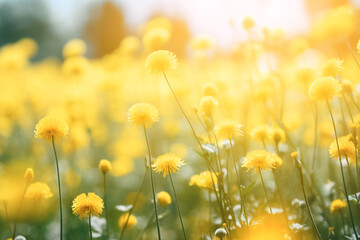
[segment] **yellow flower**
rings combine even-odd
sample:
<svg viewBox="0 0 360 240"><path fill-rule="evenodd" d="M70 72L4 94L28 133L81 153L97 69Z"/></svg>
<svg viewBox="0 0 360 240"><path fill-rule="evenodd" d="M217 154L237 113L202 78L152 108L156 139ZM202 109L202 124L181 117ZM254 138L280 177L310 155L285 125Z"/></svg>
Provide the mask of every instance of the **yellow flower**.
<svg viewBox="0 0 360 240"><path fill-rule="evenodd" d="M349 134L349 135L338 138L338 142L340 151L341 157L345 158L346 157L351 160L355 160L355 146L353 142L351 140L351 134ZM331 144L329 148L329 153L332 158L337 159L340 157L338 152L336 140L334 140Z"/></svg>
<svg viewBox="0 0 360 240"><path fill-rule="evenodd" d="M35 138L46 139L44 140L51 141L53 138L55 142L56 141L63 137L64 137L68 134L69 130L69 128L66 122L61 118L54 116L50 115L43 118L36 124L35 129Z"/></svg>
<svg viewBox="0 0 360 240"><path fill-rule="evenodd" d="M159 121L159 113L158 109L154 106L148 103L140 103L133 105L128 111L128 119L130 123L136 126L138 126L151 127L153 123Z"/></svg>
<svg viewBox="0 0 360 240"><path fill-rule="evenodd" d="M268 137L268 133L269 127L266 125L259 125L254 128L253 129L250 133L250 135L252 138L261 142L265 141Z"/></svg>
<svg viewBox="0 0 360 240"><path fill-rule="evenodd" d="M128 213L121 215L118 222L119 225L122 229L125 225L128 218L128 221L126 227L128 229L130 229L134 227L137 223L137 218L133 215L131 214L129 218L129 213Z"/></svg>
<svg viewBox="0 0 360 240"><path fill-rule="evenodd" d="M73 214L77 216L81 219L84 217L90 217L94 215L97 216L102 213L104 206L103 200L97 195L94 193L89 192L87 196L84 192L76 197L73 201L72 208Z"/></svg>
<svg viewBox="0 0 360 240"><path fill-rule="evenodd" d="M251 18L253 17L247 16L243 19L242 24L243 28L247 30L249 30L255 26L255 23L253 19Z"/></svg>
<svg viewBox="0 0 360 240"><path fill-rule="evenodd" d="M330 100L341 92L341 86L337 80L335 78L331 77L321 77L312 82L309 89L309 95L315 99L315 100L322 101L326 101Z"/></svg>
<svg viewBox="0 0 360 240"><path fill-rule="evenodd" d="M268 138L271 139L277 144L286 140L286 135L283 129L282 129L278 127L273 127L269 129L268 134Z"/></svg>
<svg viewBox="0 0 360 240"><path fill-rule="evenodd" d="M248 171L252 168L254 168L254 172L255 172L259 169L266 170L268 170L271 165L270 159L272 158L271 153L270 153L265 150L253 150L245 156L244 161L242 165L242 167L247 168L247 172Z"/></svg>
<svg viewBox="0 0 360 240"><path fill-rule="evenodd" d="M139 49L140 45L140 42L138 38L134 36L128 35L130 36L127 36L121 40L120 45L118 51L121 53L130 54L135 52Z"/></svg>
<svg viewBox="0 0 360 240"><path fill-rule="evenodd" d="M63 48L62 54L64 58L79 56L82 56L86 51L86 44L83 40L79 39L73 39L68 42L67 42Z"/></svg>
<svg viewBox="0 0 360 240"><path fill-rule="evenodd" d="M338 58L337 59L333 58L334 59L330 59L322 66L321 73L322 76L327 76L334 77L340 73L344 68L342 65L343 65L343 60L342 60Z"/></svg>
<svg viewBox="0 0 360 240"><path fill-rule="evenodd" d="M144 46L146 50L151 51L157 50L161 48L169 41L170 37L170 32L167 30L163 28L152 28L146 32L143 38L143 40Z"/></svg>
<svg viewBox="0 0 360 240"><path fill-rule="evenodd" d="M242 132L241 127L244 126L235 121L231 120L227 120L217 125L216 124L214 130L216 135L221 139L230 139L235 138L239 136L242 136Z"/></svg>
<svg viewBox="0 0 360 240"><path fill-rule="evenodd" d="M43 199L47 199L52 197L53 195L48 185L44 183L40 182L34 182L36 183L32 183L28 188L26 192L25 197L26 198L33 201L39 201Z"/></svg>
<svg viewBox="0 0 360 240"><path fill-rule="evenodd" d="M171 201L171 197L169 193L165 191L162 191L157 194L157 201L160 206L164 207L171 204L172 200Z"/></svg>
<svg viewBox="0 0 360 240"><path fill-rule="evenodd" d="M195 37L191 40L190 45L193 50L199 50L206 51L212 48L214 42L212 38L207 36L198 36L196 37Z"/></svg>
<svg viewBox="0 0 360 240"><path fill-rule="evenodd" d="M341 87L343 92L346 93L351 93L353 90L353 84L350 80L346 79L343 79L341 82Z"/></svg>
<svg viewBox="0 0 360 240"><path fill-rule="evenodd" d="M28 185L32 183L34 179L34 172L32 168L27 168L25 172L24 177L26 185Z"/></svg>
<svg viewBox="0 0 360 240"><path fill-rule="evenodd" d="M283 160L276 154L274 153L270 153L269 157L268 159L270 164L273 169L275 169L279 167L283 164Z"/></svg>
<svg viewBox="0 0 360 240"><path fill-rule="evenodd" d="M184 161L179 157L176 155L172 153L167 153L162 155L157 157L157 158L154 162L153 167L155 172L161 173L162 172L163 173L163 177L166 177L167 174L171 174L176 172L181 166L185 165Z"/></svg>
<svg viewBox="0 0 360 240"><path fill-rule="evenodd" d="M290 156L295 159L299 158L298 157L298 151L293 151L295 152L291 152Z"/></svg>
<svg viewBox="0 0 360 240"><path fill-rule="evenodd" d="M214 111L216 106L218 106L218 102L216 99L216 98L210 96L206 96L201 99L199 109L203 116L206 117L211 117Z"/></svg>
<svg viewBox="0 0 360 240"><path fill-rule="evenodd" d="M296 73L295 79L300 82L306 85L306 88L310 82L311 83L314 80L316 75L314 70L310 68L301 68L303 69L299 69Z"/></svg>
<svg viewBox="0 0 360 240"><path fill-rule="evenodd" d="M166 50L159 50L152 52L147 58L145 64L146 67L151 73L156 74L161 74L166 72L170 70L176 69L178 64L176 56L171 52Z"/></svg>
<svg viewBox="0 0 360 240"><path fill-rule="evenodd" d="M99 165L99 170L104 174L110 171L111 171L112 167L111 162L105 159L101 159L103 160L100 160Z"/></svg>
<svg viewBox="0 0 360 240"><path fill-rule="evenodd" d="M204 96L209 96L216 97L218 93L218 89L216 85L213 83L207 82L209 83L205 83L202 89L202 93L203 91Z"/></svg>
<svg viewBox="0 0 360 240"><path fill-rule="evenodd" d="M333 213L339 212L340 211L345 208L346 208L347 205L346 202L340 199L337 199L331 202L330 211Z"/></svg>
<svg viewBox="0 0 360 240"><path fill-rule="evenodd" d="M214 189L214 183L215 185L219 182L218 181L216 174L209 171L204 171L199 174L193 175L190 179L189 186L191 186L195 185L201 188L210 189Z"/></svg>

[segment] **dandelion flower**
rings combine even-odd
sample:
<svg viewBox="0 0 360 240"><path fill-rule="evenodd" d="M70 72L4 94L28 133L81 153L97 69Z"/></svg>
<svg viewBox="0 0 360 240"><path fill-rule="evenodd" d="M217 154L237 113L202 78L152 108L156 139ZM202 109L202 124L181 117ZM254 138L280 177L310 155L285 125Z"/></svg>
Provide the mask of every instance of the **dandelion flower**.
<svg viewBox="0 0 360 240"><path fill-rule="evenodd" d="M355 160L355 146L353 142L351 140L351 134L349 134L349 135L338 138L338 141L340 152L341 157L347 157L348 159ZM329 154L332 158L337 159L340 157L338 152L336 140L334 140L331 144L329 148Z"/></svg>
<svg viewBox="0 0 360 240"><path fill-rule="evenodd" d="M231 120L227 120L217 125L216 124L214 130L216 135L221 139L230 139L235 138L239 136L242 136L242 131L241 129L243 125L242 125L235 121Z"/></svg>
<svg viewBox="0 0 360 240"><path fill-rule="evenodd" d="M309 95L315 99L315 100L322 101L327 101L331 99L335 96L338 95L341 91L341 86L337 80L335 78L331 77L321 77L312 82L309 89Z"/></svg>
<svg viewBox="0 0 360 240"><path fill-rule="evenodd" d="M178 64L176 56L171 52L166 50L159 50L152 52L147 58L145 64L146 67L151 73L156 74L161 74L167 72L167 71L176 69Z"/></svg>
<svg viewBox="0 0 360 240"><path fill-rule="evenodd" d="M82 56L86 51L86 44L83 40L79 39L73 39L68 42L67 42L63 48L63 49L62 53L64 58L79 56Z"/></svg>
<svg viewBox="0 0 360 240"><path fill-rule="evenodd" d="M243 28L247 30L249 30L255 26L255 23L252 17L248 16L247 16L243 19L242 24Z"/></svg>
<svg viewBox="0 0 360 240"><path fill-rule="evenodd" d="M271 159L271 154L265 150L253 150L245 156L244 161L242 165L242 167L247 168L247 172L248 171L253 168L255 173L259 168L262 170L268 170L271 166L270 157Z"/></svg>
<svg viewBox="0 0 360 240"><path fill-rule="evenodd" d="M193 175L190 179L189 186L193 186L195 185L201 188L208 189L213 189L214 187L218 182L218 180L216 174L209 171L204 171L199 174Z"/></svg>
<svg viewBox="0 0 360 240"><path fill-rule="evenodd" d="M130 123L136 126L138 126L151 127L153 123L159 121L159 113L158 109L154 106L148 103L140 103L133 105L128 111L128 119Z"/></svg>
<svg viewBox="0 0 360 240"><path fill-rule="evenodd" d="M25 198L26 198L33 201L39 201L43 199L47 199L52 197L53 195L49 187L46 183L39 182L35 182L35 183L30 184L25 194Z"/></svg>
<svg viewBox="0 0 360 240"><path fill-rule="evenodd" d="M128 213L121 215L119 219L118 224L122 229L125 225L126 224L126 228L129 229L133 228L137 223L137 218L133 215L131 214L129 217L129 213ZM126 223L126 221L128 221L127 224Z"/></svg>
<svg viewBox="0 0 360 240"><path fill-rule="evenodd" d="M97 195L94 193L89 192L87 196L85 193L83 193L77 196L73 201L72 207L73 213L73 214L77 216L81 219L84 217L90 217L94 215L97 216L102 213L104 206L103 200Z"/></svg>
<svg viewBox="0 0 360 240"><path fill-rule="evenodd" d="M337 199L331 202L330 211L333 213L339 212L340 211L345 208L346 208L347 205L346 202L340 199Z"/></svg>
<svg viewBox="0 0 360 240"><path fill-rule="evenodd" d="M209 83L205 83L202 89L202 93L203 91L204 96L209 96L216 97L218 93L218 89L216 85L213 83L207 82Z"/></svg>
<svg viewBox="0 0 360 240"><path fill-rule="evenodd" d="M171 204L172 200L171 201L171 197L169 193L165 191L162 191L157 194L157 201L160 206L164 207Z"/></svg>
<svg viewBox="0 0 360 240"><path fill-rule="evenodd" d="M162 172L163 173L163 177L166 177L167 174L171 174L176 172L181 166L185 165L184 161L179 157L176 155L172 153L167 153L157 157L157 158L154 162L153 167L155 172L161 173Z"/></svg>
<svg viewBox="0 0 360 240"><path fill-rule="evenodd" d="M274 153L270 153L268 159L269 162L271 167L274 169L278 168L279 167L283 164L283 160L276 154Z"/></svg>
<svg viewBox="0 0 360 240"><path fill-rule="evenodd" d="M157 50L161 48L169 41L170 37L170 32L167 30L163 28L155 28L148 30L143 37L143 42L145 47L148 51L152 51Z"/></svg>
<svg viewBox="0 0 360 240"><path fill-rule="evenodd" d="M324 76L331 76L333 77L337 75L344 69L343 64L343 60L342 60L338 58L336 59L335 58L328 60L322 67L321 71L321 75Z"/></svg>
<svg viewBox="0 0 360 240"><path fill-rule="evenodd" d="M261 142L265 141L268 137L268 133L269 127L266 125L259 125L254 128L253 129L250 133L250 135L252 138Z"/></svg>
<svg viewBox="0 0 360 240"><path fill-rule="evenodd" d="M210 96L206 96L202 98L200 102L200 106L199 109L203 116L209 118L207 117L211 117L215 109L218 105L218 101L214 97Z"/></svg>
<svg viewBox="0 0 360 240"><path fill-rule="evenodd" d="M273 140L276 144L280 144L278 143L283 142L286 140L286 135L283 129L282 129L278 127L272 127L274 128L270 128L268 132L268 138Z"/></svg>
<svg viewBox="0 0 360 240"><path fill-rule="evenodd" d="M27 168L24 175L25 183L28 185L32 183L34 179L34 172L32 168Z"/></svg>
<svg viewBox="0 0 360 240"><path fill-rule="evenodd" d="M56 141L63 137L64 137L68 134L69 130L69 128L66 122L61 118L54 116L50 115L43 118L36 124L35 129L35 138L46 139L44 140L50 141L53 139Z"/></svg>
<svg viewBox="0 0 360 240"><path fill-rule="evenodd" d="M100 160L99 165L99 170L104 174L110 171L111 171L112 167L111 162L105 159L101 159L103 160Z"/></svg>

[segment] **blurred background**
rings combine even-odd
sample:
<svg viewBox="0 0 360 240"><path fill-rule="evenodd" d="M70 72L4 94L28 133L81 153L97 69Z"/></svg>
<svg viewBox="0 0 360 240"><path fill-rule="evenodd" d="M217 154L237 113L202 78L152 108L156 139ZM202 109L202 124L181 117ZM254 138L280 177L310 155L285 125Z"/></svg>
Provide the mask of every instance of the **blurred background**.
<svg viewBox="0 0 360 240"><path fill-rule="evenodd" d="M111 1L91 0L64 0L60 1L54 0L0 0L0 46L13 42L25 37L33 38L40 45L39 53L34 60L39 60L49 56L61 57L61 49L68 40L75 38L83 38L89 47L87 58L99 57L111 52L118 47L121 39L128 34L140 36L142 24L157 16L163 16L171 20L176 31L173 32L168 48L174 51L181 57L187 54L186 43L192 36L202 34L213 36L218 48L223 50L230 49L239 41L246 41L247 33L242 30L241 22L245 16L251 16L259 27L264 26L271 28L282 28L288 36L305 34L309 31L311 22L322 15L327 9L346 4L350 4L356 7L360 7L360 1L340 0L265 0L241 1L227 0L223 1L215 0L172 1L162 0L115 0Z"/></svg>

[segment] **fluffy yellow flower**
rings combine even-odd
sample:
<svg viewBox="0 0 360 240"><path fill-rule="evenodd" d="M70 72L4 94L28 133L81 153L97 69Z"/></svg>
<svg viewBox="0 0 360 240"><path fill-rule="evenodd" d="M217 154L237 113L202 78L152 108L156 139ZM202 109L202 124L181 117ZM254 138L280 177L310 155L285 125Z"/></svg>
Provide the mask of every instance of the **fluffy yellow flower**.
<svg viewBox="0 0 360 240"><path fill-rule="evenodd" d="M44 140L50 141L53 139L56 141L63 137L64 137L68 134L69 130L69 128L66 122L61 118L54 116L50 115L43 118L36 124L35 129L35 138L46 139Z"/></svg>
<svg viewBox="0 0 360 240"><path fill-rule="evenodd" d="M334 77L340 73L344 68L342 65L343 65L343 60L342 60L338 58L332 58L334 59L329 59L322 67L321 72L322 76L327 76Z"/></svg>
<svg viewBox="0 0 360 240"><path fill-rule="evenodd" d="M208 117L212 116L213 113L215 109L218 105L218 100L217 102L216 98L210 96L206 96L201 99L199 109L202 114L204 117Z"/></svg>
<svg viewBox="0 0 360 240"><path fill-rule="evenodd" d="M309 91L309 95L315 99L315 100L322 101L326 101L330 100L341 92L341 86L338 81L335 78L331 77L321 77L312 82L310 86Z"/></svg>
<svg viewBox="0 0 360 240"><path fill-rule="evenodd" d="M351 142L351 134L349 134L349 135L338 138L338 140L340 152L341 157L345 158L346 157L351 160L355 160L355 146L353 142L352 140ZM329 148L329 153L332 158L337 159L340 157L338 152L336 140L334 140L331 144Z"/></svg>
<svg viewBox="0 0 360 240"><path fill-rule="evenodd" d="M242 131L241 129L243 125L235 121L231 120L227 120L217 125L216 124L214 130L216 135L221 139L230 139L235 138L239 136L242 136Z"/></svg>
<svg viewBox="0 0 360 240"><path fill-rule="evenodd" d="M165 50L159 50L152 52L147 58L145 64L146 67L151 73L156 74L161 74L166 72L170 70L176 69L178 64L176 56L172 52Z"/></svg>
<svg viewBox="0 0 360 240"><path fill-rule="evenodd" d="M160 206L164 207L171 204L172 200L171 201L171 197L169 193L165 191L162 191L157 194L157 201Z"/></svg>
<svg viewBox="0 0 360 240"><path fill-rule="evenodd" d="M161 173L162 172L163 173L163 177L166 177L167 174L171 174L176 172L181 166L185 165L184 161L179 157L176 155L172 153L167 153L157 157L157 158L154 162L153 167L155 172Z"/></svg>
<svg viewBox="0 0 360 240"><path fill-rule="evenodd" d="M128 229L130 229L134 227L137 223L137 218L133 215L131 214L129 217L129 213L128 213L121 215L118 222L119 227L123 228L125 225L128 218L128 221L126 227Z"/></svg>
<svg viewBox="0 0 360 240"><path fill-rule="evenodd" d="M34 172L32 168L27 168L25 172L24 177L25 182L27 185L31 184L34 179Z"/></svg>
<svg viewBox="0 0 360 240"><path fill-rule="evenodd" d="M331 202L330 211L333 213L339 212L340 211L345 208L346 208L347 205L346 202L340 199L337 199Z"/></svg>
<svg viewBox="0 0 360 240"><path fill-rule="evenodd" d="M269 129L268 134L268 138L271 139L277 144L286 140L286 135L283 129L282 129L278 127L273 127Z"/></svg>
<svg viewBox="0 0 360 240"><path fill-rule="evenodd" d="M252 138L261 142L265 141L268 137L268 133L269 127L266 125L259 125L254 128L253 129L250 133L251 138Z"/></svg>
<svg viewBox="0 0 360 240"><path fill-rule="evenodd" d="M111 171L112 167L111 162L105 159L101 159L103 160L100 160L99 165L99 167L98 165L100 171L105 174L106 173L110 171Z"/></svg>
<svg viewBox="0 0 360 240"><path fill-rule="evenodd" d="M73 213L73 214L77 216L81 219L84 217L90 217L94 215L97 216L102 213L104 206L103 200L97 195L94 193L89 192L87 196L85 193L83 193L77 196L73 201L72 207Z"/></svg>
<svg viewBox="0 0 360 240"><path fill-rule="evenodd" d="M247 168L247 172L248 171L253 168L255 173L258 169L264 170L268 170L271 165L270 159L272 158L271 153L270 153L265 150L253 150L245 156L244 161L242 165L242 167Z"/></svg>
<svg viewBox="0 0 360 240"><path fill-rule="evenodd" d="M147 51L152 51L157 50L161 48L169 41L170 37L170 32L167 30L163 28L153 28L146 32L144 36L143 37L143 41L145 49L149 50Z"/></svg>
<svg viewBox="0 0 360 240"><path fill-rule="evenodd" d="M39 201L43 199L47 199L52 197L53 195L48 185L44 183L40 182L34 182L36 183L32 183L28 188L26 192L25 197L26 198L33 201Z"/></svg>
<svg viewBox="0 0 360 240"><path fill-rule="evenodd" d="M199 174L193 175L190 179L189 186L191 186L195 185L201 188L209 189L213 189L213 182L215 185L219 182L218 181L216 174L209 171L204 171Z"/></svg>
<svg viewBox="0 0 360 240"><path fill-rule="evenodd" d="M209 96L216 97L218 93L218 89L216 85L213 83L207 82L209 83L205 83L202 89L202 93L203 91L204 96Z"/></svg>
<svg viewBox="0 0 360 240"><path fill-rule="evenodd" d="M153 123L159 121L159 113L158 109L154 106L148 103L140 103L133 105L128 111L128 119L130 123L136 126L138 126L151 127Z"/></svg>
<svg viewBox="0 0 360 240"><path fill-rule="evenodd" d="M274 153L270 153L269 158L268 156L268 160L270 164L270 166L274 169L275 169L279 167L283 164L283 160L276 154Z"/></svg>
<svg viewBox="0 0 360 240"><path fill-rule="evenodd" d="M68 42L67 42L63 48L62 54L64 58L72 57L77 56L82 56L86 51L86 44L83 40L79 39L73 39Z"/></svg>
<svg viewBox="0 0 360 240"><path fill-rule="evenodd" d="M243 28L247 30L249 30L255 26L255 23L252 17L248 16L247 16L243 19L242 24Z"/></svg>

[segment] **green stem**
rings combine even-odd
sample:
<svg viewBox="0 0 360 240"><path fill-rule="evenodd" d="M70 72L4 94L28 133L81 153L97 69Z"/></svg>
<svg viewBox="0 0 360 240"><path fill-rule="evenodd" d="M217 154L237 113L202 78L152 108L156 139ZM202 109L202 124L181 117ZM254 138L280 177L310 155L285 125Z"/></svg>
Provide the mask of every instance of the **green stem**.
<svg viewBox="0 0 360 240"><path fill-rule="evenodd" d="M12 232L10 223L8 215L7 204L7 202L3 201L4 208L5 214L5 219L7 223L10 235L12 235Z"/></svg>
<svg viewBox="0 0 360 240"><path fill-rule="evenodd" d="M269 197L268 197L266 189L263 178L260 167L258 168L261 179L261 180L265 194L267 200L271 215L273 215L272 209L270 203Z"/></svg>
<svg viewBox="0 0 360 240"><path fill-rule="evenodd" d="M283 210L286 220L287 225L289 226L289 222L287 210L283 199L282 192L280 188L280 186L278 182L277 175L276 177L275 169L272 169L273 174L277 190L278 190L278 192L280 200Z"/></svg>
<svg viewBox="0 0 360 240"><path fill-rule="evenodd" d="M177 209L179 216L180 220L183 233L184 238L185 240L187 239L186 236L185 230L182 217L181 210L179 205L179 201L177 195L174 184L173 182L171 173L169 173L169 176L172 188L173 188L175 198Z"/></svg>
<svg viewBox="0 0 360 240"><path fill-rule="evenodd" d="M341 155L340 148L339 146L337 133L334 118L328 101L326 101L327 106L330 114L334 130L336 140L337 148L339 155L340 168L341 170L342 178L344 189L345 194L347 201L350 216L353 229L355 235L357 240L359 240L355 226L352 213L351 207L349 199L346 185L345 180L343 167L341 159Z"/></svg>
<svg viewBox="0 0 360 240"><path fill-rule="evenodd" d="M123 237L126 229L127 227L128 222L137 202L141 192L146 180L148 172L148 167L146 166L145 174L144 175L140 186L134 200L132 204L132 206L128 212L126 221L125 222L124 227L122 228L119 240L122 240Z"/></svg>
<svg viewBox="0 0 360 240"><path fill-rule="evenodd" d="M143 239L142 237L144 234L146 230L149 226L154 216L154 212L152 211L148 218L147 222L145 226L141 231L139 235L138 240L142 240Z"/></svg>
<svg viewBox="0 0 360 240"><path fill-rule="evenodd" d="M320 233L315 223L308 200L305 189L304 184L303 176L302 171L302 170L301 166L298 166L299 173L300 175L300 179L302 190L306 205L308 213L314 229L319 239L322 240Z"/></svg>
<svg viewBox="0 0 360 240"><path fill-rule="evenodd" d="M230 143L230 147L231 149L233 162L235 170L238 183L239 187L239 191L240 195L241 203L245 218L246 222L246 225L249 226L248 218L246 210L246 204L244 196L242 191L241 182L241 174L238 170L235 158L233 146L231 140L232 139L229 139ZM240 223L241 221L241 215L240 217Z"/></svg>
<svg viewBox="0 0 360 240"><path fill-rule="evenodd" d="M91 215L89 215L88 220L89 226L89 230L90 240L92 240L92 230L91 219Z"/></svg>
<svg viewBox="0 0 360 240"><path fill-rule="evenodd" d="M60 240L64 239L63 238L63 217L62 200L61 182L60 175L59 166L58 162L58 158L55 146L54 137L53 135L52 138L52 144L55 157L56 169L57 173L58 191L59 196L60 212Z"/></svg>
<svg viewBox="0 0 360 240"><path fill-rule="evenodd" d="M15 239L16 236L17 224L20 213L23 203L25 194L28 187L28 186L27 184L24 188L23 192L22 193L20 204L16 214L14 226L14 229L12 235L12 239Z"/></svg>
<svg viewBox="0 0 360 240"><path fill-rule="evenodd" d="M148 151L149 164L150 170L149 168L150 174L151 184L153 200L154 207L156 219L157 230L158 236L158 240L161 240L160 224L159 222L158 211L157 207L155 191L154 186L153 176L152 167L151 152L149 143L147 133L145 126L142 128L144 129L145 137L147 145Z"/></svg>
<svg viewBox="0 0 360 240"><path fill-rule="evenodd" d="M104 210L106 222L106 237L109 237L109 218L107 208L108 210L107 199L107 190L106 177L106 173L103 173L103 180L104 196L104 202L105 208Z"/></svg>

